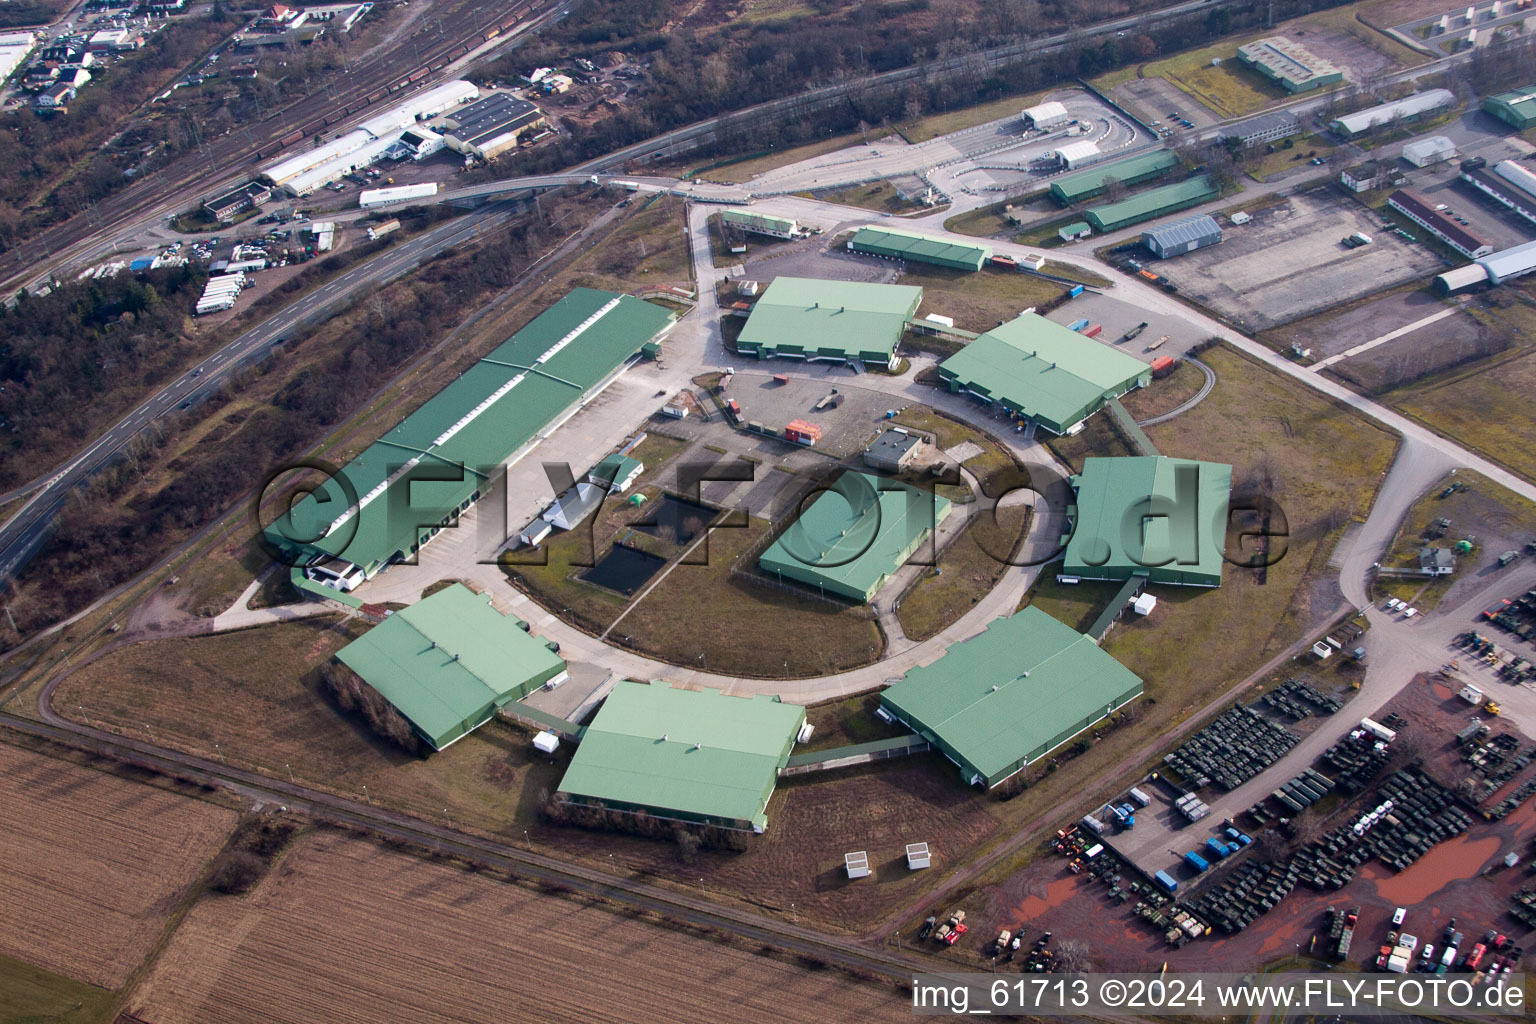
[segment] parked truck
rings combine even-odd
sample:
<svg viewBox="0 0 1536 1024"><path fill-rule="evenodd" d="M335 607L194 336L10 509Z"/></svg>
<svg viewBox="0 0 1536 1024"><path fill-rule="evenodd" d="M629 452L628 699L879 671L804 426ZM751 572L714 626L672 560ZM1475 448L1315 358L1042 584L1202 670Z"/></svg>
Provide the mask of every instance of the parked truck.
<svg viewBox="0 0 1536 1024"><path fill-rule="evenodd" d="M1209 868L1209 863L1198 853L1192 851L1184 853L1183 857L1187 865L1197 872L1203 872Z"/></svg>
<svg viewBox="0 0 1536 1024"><path fill-rule="evenodd" d="M1176 892L1178 888L1178 882L1166 870L1158 870L1154 876L1154 880L1171 894Z"/></svg>

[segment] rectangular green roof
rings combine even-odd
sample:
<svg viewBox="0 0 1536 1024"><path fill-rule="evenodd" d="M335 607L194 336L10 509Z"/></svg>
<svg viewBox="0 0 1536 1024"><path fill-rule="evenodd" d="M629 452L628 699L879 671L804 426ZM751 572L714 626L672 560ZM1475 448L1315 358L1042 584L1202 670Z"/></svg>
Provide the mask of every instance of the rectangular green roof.
<svg viewBox="0 0 1536 1024"><path fill-rule="evenodd" d="M1100 233L1111 231L1183 209L1216 197L1220 191L1210 175L1199 175L1184 181L1158 187L1135 195L1119 202L1093 207L1086 211L1085 217Z"/></svg>
<svg viewBox="0 0 1536 1024"><path fill-rule="evenodd" d="M444 521L479 494L492 471L671 325L671 314L662 307L630 296L584 288L574 289L353 459L342 472L353 493L331 479L295 504L288 519L281 518L266 529L267 536L280 547L337 555L372 572L397 554L408 557L415 549L419 531Z"/></svg>
<svg viewBox="0 0 1536 1024"><path fill-rule="evenodd" d="M647 684L620 680L585 731L558 790L578 799L710 823L749 823L759 831L767 825L765 806L806 716L802 706L781 703L771 695L735 697L716 690L691 691L674 688L663 682Z"/></svg>
<svg viewBox="0 0 1536 1024"><path fill-rule="evenodd" d="M775 235L786 235L793 234L797 223L790 219L743 211L729 210L722 213L722 220L728 223L737 225L749 231L765 232Z"/></svg>
<svg viewBox="0 0 1536 1024"><path fill-rule="evenodd" d="M983 633L951 646L938 661L914 669L882 693L881 705L957 762L968 782L979 779L993 786L1142 693L1142 680L1082 634L1031 605L1011 616L993 621Z"/></svg>
<svg viewBox="0 0 1536 1024"><path fill-rule="evenodd" d="M592 482L611 486L617 480L624 480L636 471L643 470L644 466L641 461L630 456L612 453L601 460L589 471L588 476Z"/></svg>
<svg viewBox="0 0 1536 1024"><path fill-rule="evenodd" d="M1157 150L1148 153L1092 167L1059 179L1052 184L1050 190L1054 200L1064 206L1096 196L1102 190L1107 179L1113 178L1128 186L1138 184L1164 174L1178 164L1178 158L1169 150Z"/></svg>
<svg viewBox="0 0 1536 1024"><path fill-rule="evenodd" d="M875 255L934 264L958 269L979 270L992 254L991 248L983 245L959 243L894 229L863 227L857 230L849 243L850 249Z"/></svg>
<svg viewBox="0 0 1536 1024"><path fill-rule="evenodd" d="M540 640L521 629L517 618L495 611L488 595L479 595L456 583L410 606L396 611L336 654L338 658L384 697L437 749L442 749L488 720L497 708L520 697L565 671L565 663Z"/></svg>
<svg viewBox="0 0 1536 1024"><path fill-rule="evenodd" d="M939 371L954 390L968 390L1000 403L1010 410L1060 434L1099 409L1106 400L1150 380L1150 367L1139 359L1081 335L1036 314L1026 314L986 332L940 364Z"/></svg>
<svg viewBox="0 0 1536 1024"><path fill-rule="evenodd" d="M757 301L737 340L738 348L759 354L816 358L857 359L888 364L909 318L915 314L922 297L922 288L912 286L780 277L775 278Z"/></svg>
<svg viewBox="0 0 1536 1024"><path fill-rule="evenodd" d="M764 571L812 585L853 600L868 602L887 578L905 562L952 509L948 499L892 479L851 471L842 473L830 489L822 492L759 558L759 566Z"/></svg>
<svg viewBox="0 0 1536 1024"><path fill-rule="evenodd" d="M1153 456L1084 459L1082 472L1074 478L1077 513L1060 574L1087 579L1121 580L1144 573L1151 582L1220 586L1232 473L1230 465Z"/></svg>
<svg viewBox="0 0 1536 1024"><path fill-rule="evenodd" d="M1536 84L1486 97L1483 102L1483 108L1521 131L1536 125Z"/></svg>

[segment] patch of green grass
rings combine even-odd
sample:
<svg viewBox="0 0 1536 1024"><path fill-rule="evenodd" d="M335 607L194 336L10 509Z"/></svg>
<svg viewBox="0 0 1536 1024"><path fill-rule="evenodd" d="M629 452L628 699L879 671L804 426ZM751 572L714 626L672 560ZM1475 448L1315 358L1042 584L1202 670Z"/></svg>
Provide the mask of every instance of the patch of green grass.
<svg viewBox="0 0 1536 1024"><path fill-rule="evenodd" d="M699 171L696 176L706 180L727 183L744 183L765 172L865 142L866 135L852 132L796 147L751 156L738 161ZM867 141L876 142L885 136L883 130L867 133Z"/></svg>
<svg viewBox="0 0 1536 1024"><path fill-rule="evenodd" d="M905 735L910 731L898 724L888 724L874 714L880 703L879 691L811 706L807 710L807 721L815 727L811 740L805 744L796 744L795 753L801 753L853 745Z"/></svg>
<svg viewBox="0 0 1536 1024"><path fill-rule="evenodd" d="M1246 167L1247 173L1258 181L1265 181L1272 176L1297 167L1309 167L1327 174L1332 171L1309 165L1308 160L1315 156L1330 158L1338 147L1325 135L1315 134L1293 138L1294 146L1287 148L1277 142L1274 153L1260 153Z"/></svg>
<svg viewBox="0 0 1536 1024"><path fill-rule="evenodd" d="M900 278L900 284L921 286L924 290L922 310L924 314L933 312L952 317L958 328L980 334L1002 321L1012 320L1028 307L1042 305L1064 293L1065 289L1060 283L1010 270L987 266L976 272L909 263Z"/></svg>
<svg viewBox="0 0 1536 1024"><path fill-rule="evenodd" d="M1136 78L1163 78L1204 104L1221 117L1234 117L1253 112L1288 96L1282 87L1237 61L1237 48L1244 40L1219 43L1149 62L1139 68L1122 69L1093 81L1096 86L1105 92ZM1213 67L1212 59L1219 59L1221 63Z"/></svg>
<svg viewBox="0 0 1536 1024"><path fill-rule="evenodd" d="M72 980L5 956L0 956L0 1024L106 1024L111 1021L116 997L112 992Z"/></svg>
<svg viewBox="0 0 1536 1024"><path fill-rule="evenodd" d="M919 143L936 137L1005 118L1018 115L1020 111L1039 102L1047 95L1046 91L1024 96L1010 96L951 111L931 115L896 126L901 136L911 143Z"/></svg>
<svg viewBox="0 0 1536 1024"><path fill-rule="evenodd" d="M836 189L797 193L802 196L830 203L888 213L903 213L928 209L923 203L901 197L895 187L887 181L877 181Z"/></svg>

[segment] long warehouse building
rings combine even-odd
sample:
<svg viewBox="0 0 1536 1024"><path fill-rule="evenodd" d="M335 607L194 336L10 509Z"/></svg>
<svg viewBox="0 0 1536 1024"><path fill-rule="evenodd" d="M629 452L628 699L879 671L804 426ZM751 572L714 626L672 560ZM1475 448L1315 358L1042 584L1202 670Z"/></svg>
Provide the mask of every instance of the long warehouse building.
<svg viewBox="0 0 1536 1024"><path fill-rule="evenodd" d="M1107 182L1112 179L1127 187L1141 184L1165 175L1179 164L1178 157L1169 150L1156 150L1144 154L1096 166L1087 170L1066 176L1052 183L1050 190L1052 197L1059 205L1066 206L1096 197L1103 192Z"/></svg>
<svg viewBox="0 0 1536 1024"><path fill-rule="evenodd" d="M1344 76L1342 71L1331 62L1318 56L1298 43L1285 37L1275 36L1254 41L1238 48L1238 58L1243 63L1283 86L1287 92L1294 94L1341 82Z"/></svg>
<svg viewBox="0 0 1536 1024"><path fill-rule="evenodd" d="M1483 101L1483 109L1497 117L1518 131L1524 131L1536 126L1536 83L1522 88L1486 97Z"/></svg>
<svg viewBox="0 0 1536 1024"><path fill-rule="evenodd" d="M888 258L925 263L961 270L980 270L993 253L989 246L954 242L894 229L864 227L857 230L848 243L848 248L852 251Z"/></svg>
<svg viewBox="0 0 1536 1024"><path fill-rule="evenodd" d="M340 473L303 498L264 530L268 542L288 555L291 564L314 564L334 559L358 567L367 576L408 557L477 500L502 466L549 426L562 420L609 384L632 357L670 331L673 316L662 307L631 296L585 288L574 289L352 460Z"/></svg>
<svg viewBox="0 0 1536 1024"><path fill-rule="evenodd" d="M1470 264L1439 274L1434 281L1436 288L1443 294L1451 294L1485 283L1500 285L1510 280L1536 272L1536 241L1529 242L1481 257Z"/></svg>
<svg viewBox="0 0 1536 1024"><path fill-rule="evenodd" d="M1420 226L1442 242L1465 257L1474 259L1489 255L1495 250L1491 244L1437 210L1419 194L1404 189L1395 191L1389 197L1386 204Z"/></svg>
<svg viewBox="0 0 1536 1024"><path fill-rule="evenodd" d="M1490 168L1479 166L1464 166L1459 176L1461 180L1513 212L1536 224L1536 174L1513 160L1504 160Z"/></svg>
<svg viewBox="0 0 1536 1024"><path fill-rule="evenodd" d="M992 788L1143 694L1143 681L1084 635L1031 605L1009 617L993 620L982 633L949 647L936 662L913 669L881 694L881 711L923 737L959 767L966 784Z"/></svg>
<svg viewBox="0 0 1536 1024"><path fill-rule="evenodd" d="M897 365L896 349L909 319L915 316L922 297L922 289L916 286L785 277L775 278L754 306L737 340L737 351L759 358L783 358L850 363L856 361L890 367Z"/></svg>
<svg viewBox="0 0 1536 1024"><path fill-rule="evenodd" d="M1185 209L1218 197L1220 191L1211 175L1199 175L1184 181L1158 187L1117 202L1089 208L1083 216L1100 233L1110 232Z"/></svg>
<svg viewBox="0 0 1536 1024"><path fill-rule="evenodd" d="M1434 88L1354 113L1341 116L1331 123L1331 129L1346 138L1352 138L1377 126L1384 126L1397 121L1413 121L1431 113L1450 108L1456 101L1455 95L1445 88Z"/></svg>

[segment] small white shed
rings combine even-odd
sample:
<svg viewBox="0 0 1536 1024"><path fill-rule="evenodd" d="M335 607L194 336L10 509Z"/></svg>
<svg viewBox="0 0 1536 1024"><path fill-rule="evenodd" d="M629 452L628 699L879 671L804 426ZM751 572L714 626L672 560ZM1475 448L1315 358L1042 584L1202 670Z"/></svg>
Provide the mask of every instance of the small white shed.
<svg viewBox="0 0 1536 1024"><path fill-rule="evenodd" d="M925 841L906 845L906 857L909 870L916 870L925 869L931 866L929 847Z"/></svg>
<svg viewBox="0 0 1536 1024"><path fill-rule="evenodd" d="M542 753L551 754L557 750L560 744L559 737L554 732L546 730L538 733L533 740L534 747Z"/></svg>
<svg viewBox="0 0 1536 1024"><path fill-rule="evenodd" d="M867 852L863 851L845 853L845 869L850 880L869 876L871 872L868 861Z"/></svg>

